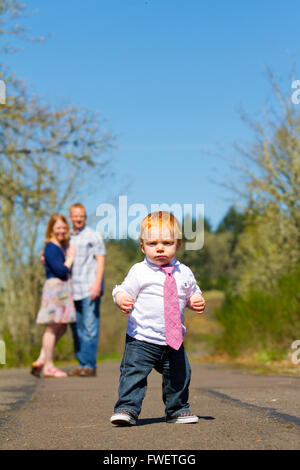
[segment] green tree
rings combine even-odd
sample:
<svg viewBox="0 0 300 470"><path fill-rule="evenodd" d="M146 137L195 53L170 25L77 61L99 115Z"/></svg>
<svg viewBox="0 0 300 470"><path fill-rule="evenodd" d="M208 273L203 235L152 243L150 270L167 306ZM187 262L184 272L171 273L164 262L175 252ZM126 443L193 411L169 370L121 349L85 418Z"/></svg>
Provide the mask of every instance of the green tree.
<svg viewBox="0 0 300 470"><path fill-rule="evenodd" d="M272 73L268 72L274 93L280 106L276 111L266 111L266 120L261 123L253 122L247 118L253 132L253 144L245 148L237 148L242 171L244 186L237 193L245 198L245 207L243 229L239 235L233 254L235 261L232 272L230 289L227 290L224 303L216 315L222 327L222 332L217 341L219 349L233 355L254 355L276 360L287 357L293 336L299 325L299 277L300 241L300 109L291 102L290 93L284 94L280 89Z"/></svg>
<svg viewBox="0 0 300 470"><path fill-rule="evenodd" d="M219 289L223 289L228 281L228 277L232 262L230 253L232 242L232 234L228 231L216 234L212 230L211 225L207 219L204 219L204 246L199 250L185 250L185 238L183 235L183 246L179 253L178 258L190 267L194 273L198 282L202 289L206 290L218 288ZM200 223L193 220L192 223L193 231L195 231L197 226L200 227Z"/></svg>
<svg viewBox="0 0 300 470"><path fill-rule="evenodd" d="M245 198L246 204L244 225L245 229L239 237L237 248L235 253L239 260L239 264L236 276L236 285L239 292L244 292L258 284L263 288L270 288L275 280L289 270L293 270L299 262L300 246L300 111L291 101L289 94L284 94L280 89L272 73L268 72L274 93L280 105L279 111L267 111L266 116L266 121L261 123L253 122L246 116L247 121L253 131L253 144L247 148L238 147L240 161L243 165L242 170L246 182L240 193Z"/></svg>
<svg viewBox="0 0 300 470"><path fill-rule="evenodd" d="M237 210L233 204L228 210L224 217L223 218L220 222L216 230L216 233L223 233L227 231L233 232L235 236L238 236L242 231L244 227L245 215Z"/></svg>

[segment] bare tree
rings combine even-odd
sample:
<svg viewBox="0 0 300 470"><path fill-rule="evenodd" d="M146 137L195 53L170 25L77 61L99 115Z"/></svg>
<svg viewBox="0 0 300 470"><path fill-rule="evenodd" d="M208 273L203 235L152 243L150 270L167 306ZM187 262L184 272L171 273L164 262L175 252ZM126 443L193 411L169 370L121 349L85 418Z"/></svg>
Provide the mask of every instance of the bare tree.
<svg viewBox="0 0 300 470"><path fill-rule="evenodd" d="M4 65L0 63L0 79L5 80L7 95L5 104L0 106L0 335L6 339L8 346L7 355L14 358L15 363L29 358L36 341L35 320L40 301L41 289L44 277L44 271L39 258L39 253L43 243L46 222L53 211L64 211L74 196L78 200L87 188L85 181L89 182L89 188L97 181L97 188L105 176L110 160L108 151L112 148L114 141L112 134L105 130L103 123L95 113L74 107L54 108L35 96L30 94L24 85L4 69ZM16 20L25 14L27 8L17 0L0 0L0 52L15 52L15 39L32 40L21 25L16 24Z"/></svg>
<svg viewBox="0 0 300 470"><path fill-rule="evenodd" d="M106 153L112 146L113 138L110 134L102 130L96 117L88 112L74 108L62 109L51 109L47 104L41 104L37 98L29 96L24 86L12 79L7 80L9 92L7 104L0 107L0 253L1 296L1 331L10 334L16 343L27 337L27 344L33 341L32 330L39 303L41 283L43 279L39 258L39 251L42 246L46 222L52 212L64 210L75 195L82 194L84 176L96 178L98 184L105 175L105 171L109 161Z"/></svg>
<svg viewBox="0 0 300 470"><path fill-rule="evenodd" d="M300 259L300 110L291 100L291 90L284 94L274 77L273 73L269 70L268 75L276 101L279 106L267 109L262 123L250 119L245 113L243 117L253 132L253 144L247 147L236 146L237 153L236 166L241 172L243 184L238 190L235 186L230 187L244 198L247 213L246 228L240 238L235 254L239 260L236 276L237 280L237 288L240 293L245 292L251 287L259 285L263 288L270 288L279 276L296 267Z"/></svg>
<svg viewBox="0 0 300 470"><path fill-rule="evenodd" d="M25 4L22 3L18 0L0 0L0 53L13 53L19 50L18 43L19 40L21 45L25 41L36 42L43 43L47 38L44 36L39 36L35 37L31 36L21 24L20 21L25 17L33 13L28 11Z"/></svg>

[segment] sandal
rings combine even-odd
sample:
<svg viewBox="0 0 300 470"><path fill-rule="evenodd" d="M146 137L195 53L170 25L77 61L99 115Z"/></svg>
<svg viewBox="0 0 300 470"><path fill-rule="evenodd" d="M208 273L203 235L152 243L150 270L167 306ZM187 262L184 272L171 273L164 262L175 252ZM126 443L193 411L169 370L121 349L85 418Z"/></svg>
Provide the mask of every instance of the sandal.
<svg viewBox="0 0 300 470"><path fill-rule="evenodd" d="M68 375L66 373L61 370L57 368L55 368L49 373L44 373L43 376L47 378L61 378L68 377Z"/></svg>
<svg viewBox="0 0 300 470"><path fill-rule="evenodd" d="M38 364L34 362L32 364L31 372L32 376L33 374L34 376L39 378L44 365L42 364Z"/></svg>

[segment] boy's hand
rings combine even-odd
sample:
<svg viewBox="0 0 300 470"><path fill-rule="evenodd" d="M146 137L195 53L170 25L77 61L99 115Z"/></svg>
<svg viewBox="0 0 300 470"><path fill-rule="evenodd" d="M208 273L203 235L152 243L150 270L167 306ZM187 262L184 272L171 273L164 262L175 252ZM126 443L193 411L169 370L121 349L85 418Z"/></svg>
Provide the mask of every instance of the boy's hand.
<svg viewBox="0 0 300 470"><path fill-rule="evenodd" d="M115 295L115 299L116 303L123 313L128 314L131 312L134 302L134 298L132 297L128 294L124 292L119 292Z"/></svg>
<svg viewBox="0 0 300 470"><path fill-rule="evenodd" d="M205 301L203 297L199 293L195 293L190 297L188 305L192 310L194 310L200 315L204 313L205 305Z"/></svg>

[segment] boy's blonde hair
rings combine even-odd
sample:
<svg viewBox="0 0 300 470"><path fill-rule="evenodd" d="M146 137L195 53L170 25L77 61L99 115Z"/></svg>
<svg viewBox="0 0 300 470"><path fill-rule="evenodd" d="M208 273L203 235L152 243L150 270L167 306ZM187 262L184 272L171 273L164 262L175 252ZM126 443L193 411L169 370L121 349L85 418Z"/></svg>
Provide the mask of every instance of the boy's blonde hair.
<svg viewBox="0 0 300 470"><path fill-rule="evenodd" d="M154 212L149 214L142 220L140 228L140 243L143 243L144 240L148 238L149 232L152 227L158 227L162 230L165 228L169 229L171 234L178 243L180 243L182 236L181 229L180 225L178 221L172 213L165 211Z"/></svg>

